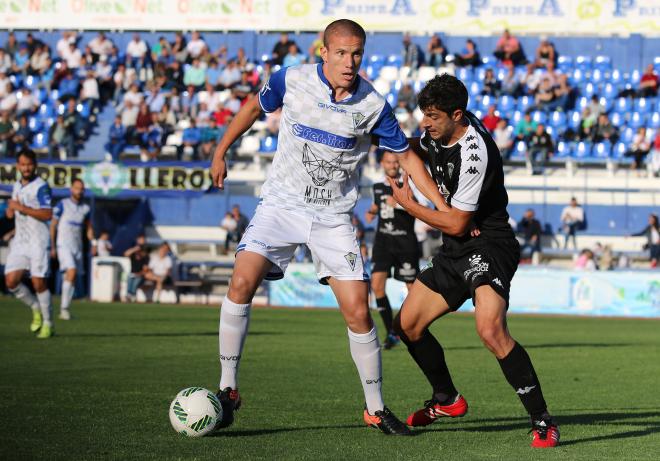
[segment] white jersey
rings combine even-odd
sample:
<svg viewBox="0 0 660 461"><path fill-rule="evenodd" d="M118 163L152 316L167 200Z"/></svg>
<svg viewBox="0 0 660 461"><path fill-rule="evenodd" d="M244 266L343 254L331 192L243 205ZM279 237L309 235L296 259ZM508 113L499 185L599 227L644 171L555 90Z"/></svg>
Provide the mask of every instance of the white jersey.
<svg viewBox="0 0 660 461"><path fill-rule="evenodd" d="M54 207L53 213L53 217L58 220L57 229L57 247L66 247L70 249L80 251L82 248L82 234L85 223L89 217L90 211L89 205L82 203L76 203L70 197L62 200Z"/></svg>
<svg viewBox="0 0 660 461"><path fill-rule="evenodd" d="M43 249L49 246L50 239L48 223L19 212L15 212L15 235L14 240L16 244ZM51 190L48 184L40 177L36 177L25 186L19 180L14 184L12 192L12 199L18 201L28 207L35 209L51 209Z"/></svg>
<svg viewBox="0 0 660 461"><path fill-rule="evenodd" d="M408 143L395 118L389 105L370 83L358 76L354 92L350 97L341 101L334 101L331 88L322 70L322 64L309 64L285 68L273 74L259 93L259 102L264 112L272 112L282 106L277 152L262 191L261 197L264 204L297 211L325 218L332 218L343 215L343 219L348 219L358 198L359 184L359 164L368 152L373 137L378 139L379 146L385 150L401 153L408 149Z"/></svg>

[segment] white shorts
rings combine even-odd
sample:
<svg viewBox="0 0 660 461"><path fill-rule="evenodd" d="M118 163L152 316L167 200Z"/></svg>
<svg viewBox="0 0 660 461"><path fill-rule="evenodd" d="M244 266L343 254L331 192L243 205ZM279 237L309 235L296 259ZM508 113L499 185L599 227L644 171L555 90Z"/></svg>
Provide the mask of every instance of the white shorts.
<svg viewBox="0 0 660 461"><path fill-rule="evenodd" d="M49 263L50 261L48 248L42 248L38 246L29 246L16 244L12 241L9 247L9 251L4 270L5 274L21 270L25 270L29 271L32 277L45 278L49 276Z"/></svg>
<svg viewBox="0 0 660 461"><path fill-rule="evenodd" d="M59 266L60 271L66 271L70 269L75 269L79 273L84 273L84 268L82 255L82 251L70 248L63 246L57 246L57 255Z"/></svg>
<svg viewBox="0 0 660 461"><path fill-rule="evenodd" d="M368 281L368 275L365 270L355 229L349 221L332 222L293 211L266 205L259 205L237 248L237 253L244 250L262 255L275 265L265 279L270 280L281 279L298 246L305 243L310 249L319 281L326 285L328 276L341 280L355 280Z"/></svg>

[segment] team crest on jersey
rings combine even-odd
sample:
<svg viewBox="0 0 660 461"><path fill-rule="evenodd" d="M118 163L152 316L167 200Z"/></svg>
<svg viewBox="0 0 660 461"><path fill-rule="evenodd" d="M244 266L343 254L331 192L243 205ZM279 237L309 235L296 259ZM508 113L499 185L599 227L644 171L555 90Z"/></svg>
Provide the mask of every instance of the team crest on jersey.
<svg viewBox="0 0 660 461"><path fill-rule="evenodd" d="M319 158L309 146L307 143L303 147L303 153L302 162L307 172L316 186L321 187L331 181L335 172L340 170L340 166L343 155L343 153L341 154L335 159L331 161L327 161Z"/></svg>
<svg viewBox="0 0 660 461"><path fill-rule="evenodd" d="M451 180L451 178L453 174L454 168L454 164L452 163L448 163L447 165L448 175L448 176Z"/></svg>
<svg viewBox="0 0 660 461"><path fill-rule="evenodd" d="M356 262L357 258L357 254L356 254L352 252L349 252L344 256L352 271L356 270L355 269Z"/></svg>
<svg viewBox="0 0 660 461"><path fill-rule="evenodd" d="M358 112L352 114L354 129L357 129L362 122L364 121L365 117L362 113Z"/></svg>

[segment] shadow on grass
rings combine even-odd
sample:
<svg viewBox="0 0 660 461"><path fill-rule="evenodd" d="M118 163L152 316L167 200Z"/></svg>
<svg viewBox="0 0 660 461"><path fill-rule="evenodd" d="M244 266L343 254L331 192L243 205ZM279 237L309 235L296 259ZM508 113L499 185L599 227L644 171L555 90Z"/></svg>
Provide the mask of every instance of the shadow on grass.
<svg viewBox="0 0 660 461"><path fill-rule="evenodd" d="M566 446L605 440L635 438L649 435L660 432L660 410L655 410L628 412L624 409L613 409L609 413L562 414L555 417L565 437L571 433L571 426L589 426L605 428L612 428L618 426L640 426L644 428L611 433L579 439L562 439L560 446ZM432 428L420 429L416 431L421 433L430 432L497 432L515 430L528 430L530 426L526 419L508 417L506 418L488 418L442 421ZM631 421L639 418L659 418L659 421Z"/></svg>
<svg viewBox="0 0 660 461"><path fill-rule="evenodd" d="M525 344L523 345L525 349L551 349L574 348L605 348L624 347L639 346L639 343L554 343L550 344ZM484 346L461 346L455 347L447 346L443 346L444 349L449 350L479 350L484 349Z"/></svg>
<svg viewBox="0 0 660 461"><path fill-rule="evenodd" d="M271 428L238 430L219 430L210 435L210 437L237 437L266 435L273 434L294 432L309 431L336 429L359 429L363 430L366 426L358 424L346 424L344 425L309 426Z"/></svg>
<svg viewBox="0 0 660 461"><path fill-rule="evenodd" d="M108 337L188 337L211 336L218 336L218 330L210 332L176 332L166 333L168 332L140 333L137 332L133 333L129 332L125 333L66 333L60 336L68 338L69 337L101 338ZM280 335L284 333L278 332L256 331L254 332L249 332L248 336L271 336Z"/></svg>

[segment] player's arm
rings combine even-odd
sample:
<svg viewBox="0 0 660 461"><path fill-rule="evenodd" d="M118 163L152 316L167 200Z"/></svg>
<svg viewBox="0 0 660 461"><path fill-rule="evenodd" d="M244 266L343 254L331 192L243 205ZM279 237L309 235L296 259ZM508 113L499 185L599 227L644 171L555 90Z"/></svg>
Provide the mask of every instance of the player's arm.
<svg viewBox="0 0 660 461"><path fill-rule="evenodd" d="M50 227L50 234L51 250L51 254L55 255L56 249L56 243L57 227L59 220L57 217L53 216L53 219L51 220Z"/></svg>
<svg viewBox="0 0 660 461"><path fill-rule="evenodd" d="M455 207L449 207L445 202L445 208L434 210L418 203L414 198L413 192L408 182L408 175L404 174L402 187L398 186L395 181L390 178L388 180L393 190L393 194L395 199L409 214L448 235L457 236L461 236L470 230L473 212L461 210Z"/></svg>
<svg viewBox="0 0 660 461"><path fill-rule="evenodd" d="M52 217L52 208L41 208L35 209L22 204L18 201L14 200L9 200L9 208L13 210L13 212L18 212L32 217L41 221L49 221Z"/></svg>
<svg viewBox="0 0 660 461"><path fill-rule="evenodd" d="M365 215L365 219L367 223L371 223L377 215L378 211L378 207L375 203L371 205L371 207L366 211Z"/></svg>
<svg viewBox="0 0 660 461"><path fill-rule="evenodd" d="M409 149L398 158L401 166L404 170L413 180L415 185L422 194L435 205L438 210L448 211L450 208L440 193L437 185L431 176L421 158L417 155L413 149Z"/></svg>

